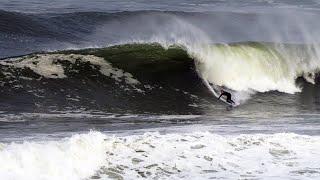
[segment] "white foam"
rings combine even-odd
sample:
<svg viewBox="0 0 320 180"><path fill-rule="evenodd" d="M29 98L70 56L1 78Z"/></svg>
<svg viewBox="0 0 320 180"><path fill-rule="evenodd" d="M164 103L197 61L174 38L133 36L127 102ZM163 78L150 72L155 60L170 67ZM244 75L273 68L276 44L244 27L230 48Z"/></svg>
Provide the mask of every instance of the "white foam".
<svg viewBox="0 0 320 180"><path fill-rule="evenodd" d="M147 133L139 135L133 135L117 136L104 134L97 132L91 132L87 134L76 135L59 141L39 142L27 142L20 144L1 144L0 153L0 179L81 179L100 176L104 179L109 178L138 179L144 177L148 179L205 179L214 178L237 179L241 178L284 179L318 179L320 175L320 137L284 133L267 135L262 134L240 135L219 135L207 132L179 133L171 134Z"/></svg>
<svg viewBox="0 0 320 180"><path fill-rule="evenodd" d="M93 174L99 167L106 157L105 150L105 142L104 140L105 136L99 133L91 132L92 133L81 135L75 135L70 138L64 139L60 141L40 142L25 142L21 144L0 144L0 179L10 179L14 180L23 179L39 179L43 180L48 179L55 179L76 180L86 178Z"/></svg>
<svg viewBox="0 0 320 180"><path fill-rule="evenodd" d="M67 61L73 64L77 61L84 62L88 62L92 65L95 65L99 67L99 72L104 75L112 78L115 80L120 82L124 80L127 84L134 85L141 83L133 77L133 75L120 69L114 67L108 62L103 58L92 55L81 55L71 54L67 55L63 54L37 54L39 55L26 56L18 58L10 59L5 61L1 61L0 64L9 66L13 66L17 68L29 68L34 72L46 78L66 78L65 72L63 67L59 61Z"/></svg>
<svg viewBox="0 0 320 180"><path fill-rule="evenodd" d="M55 60L49 57L51 56L42 55L39 57L40 56L27 57L29 56L19 58L11 59L8 61L4 61L0 63L3 65L12 65L16 67L17 68L29 68L36 73L45 77L50 78L65 78L63 67L59 64L55 64L53 60Z"/></svg>

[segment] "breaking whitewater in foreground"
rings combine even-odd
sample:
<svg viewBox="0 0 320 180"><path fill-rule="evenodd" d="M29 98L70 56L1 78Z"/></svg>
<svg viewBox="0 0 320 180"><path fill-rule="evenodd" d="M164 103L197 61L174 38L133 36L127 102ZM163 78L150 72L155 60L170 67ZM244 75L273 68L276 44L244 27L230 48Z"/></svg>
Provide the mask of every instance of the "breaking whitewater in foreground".
<svg viewBox="0 0 320 180"><path fill-rule="evenodd" d="M223 136L205 132L178 134L145 133L141 135L119 136L109 135L98 132L92 132L85 134L80 134L57 141L37 142L25 142L21 144L1 144L0 158L1 162L7 162L0 170L0 175L5 179L67 179L71 180L82 179L206 179L214 178L231 179L311 179L319 177L320 138L316 137L282 133L270 135L263 135L257 134L253 135Z"/></svg>

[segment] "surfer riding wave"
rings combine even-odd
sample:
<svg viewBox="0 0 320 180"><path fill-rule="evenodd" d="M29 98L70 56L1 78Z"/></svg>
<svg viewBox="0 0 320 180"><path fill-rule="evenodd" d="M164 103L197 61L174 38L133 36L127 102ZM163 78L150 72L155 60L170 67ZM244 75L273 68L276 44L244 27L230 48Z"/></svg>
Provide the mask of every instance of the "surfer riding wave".
<svg viewBox="0 0 320 180"><path fill-rule="evenodd" d="M221 93L218 99L222 98L220 97L224 95L225 97L226 95L226 101L231 104L235 104L235 103L231 98L232 95L230 95L232 94L223 90L220 91Z"/></svg>

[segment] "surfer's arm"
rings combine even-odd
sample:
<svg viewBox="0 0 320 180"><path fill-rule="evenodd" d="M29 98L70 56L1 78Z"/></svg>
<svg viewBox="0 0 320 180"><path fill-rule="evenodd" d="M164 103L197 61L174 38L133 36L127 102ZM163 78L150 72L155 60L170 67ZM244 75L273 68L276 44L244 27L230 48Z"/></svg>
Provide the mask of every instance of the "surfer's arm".
<svg viewBox="0 0 320 180"><path fill-rule="evenodd" d="M220 99L223 94L222 94L217 98Z"/></svg>

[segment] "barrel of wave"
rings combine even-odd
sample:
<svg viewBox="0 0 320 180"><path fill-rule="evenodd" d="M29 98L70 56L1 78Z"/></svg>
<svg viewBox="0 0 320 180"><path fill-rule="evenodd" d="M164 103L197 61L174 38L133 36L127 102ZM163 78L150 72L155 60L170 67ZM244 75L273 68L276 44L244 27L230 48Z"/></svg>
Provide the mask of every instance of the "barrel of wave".
<svg viewBox="0 0 320 180"><path fill-rule="evenodd" d="M220 87L225 87L233 91L233 95L237 102L244 101L249 98L252 93L258 92L277 91L291 94L302 91L295 83L296 78L300 77L305 77L306 80L313 83L314 74L319 70L320 65L315 51L308 51L308 48L304 51L297 51L292 47L287 47L284 45L271 45L260 43L243 43L241 44L219 44L207 46L205 51L201 51L201 54L195 55L197 70L200 76L205 80Z"/></svg>

